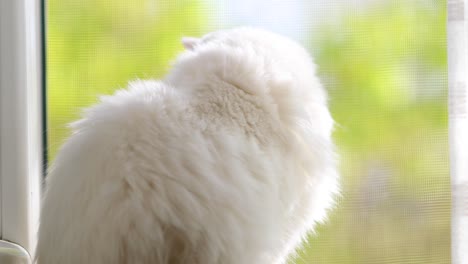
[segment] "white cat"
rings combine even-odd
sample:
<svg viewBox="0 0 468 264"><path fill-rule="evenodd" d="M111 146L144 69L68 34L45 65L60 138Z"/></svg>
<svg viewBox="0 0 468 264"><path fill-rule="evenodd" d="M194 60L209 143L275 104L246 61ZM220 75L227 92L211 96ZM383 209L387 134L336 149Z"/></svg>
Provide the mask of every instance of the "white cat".
<svg viewBox="0 0 468 264"><path fill-rule="evenodd" d="M107 264L113 263L170 264L184 263L205 264L282 264L316 223L324 219L338 189L335 155L331 136L333 121L327 108L326 94L315 74L315 66L306 51L296 43L278 35L254 28L238 28L209 34L200 39L189 38L183 39L186 51L179 56L171 72L164 80L132 81L128 89L117 91L115 95L102 97L101 103L88 109L82 119L72 124L73 133L61 149L47 176L47 189L44 196L36 259L41 264Z"/></svg>

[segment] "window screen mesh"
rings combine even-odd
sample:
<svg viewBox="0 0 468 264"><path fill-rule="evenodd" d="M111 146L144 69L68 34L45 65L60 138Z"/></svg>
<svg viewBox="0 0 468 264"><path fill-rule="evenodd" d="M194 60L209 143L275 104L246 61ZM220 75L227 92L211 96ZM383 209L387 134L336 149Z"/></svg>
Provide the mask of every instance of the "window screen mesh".
<svg viewBox="0 0 468 264"><path fill-rule="evenodd" d="M139 78L160 78L167 72L171 61L182 48L179 38L189 35L198 36L213 30L240 25L259 26L291 37L303 43L314 56L319 68L319 74L329 92L331 111L338 124L335 135L341 156L341 165L343 192L338 204L325 224L320 225L291 263L425 263L450 263L450 224L451 214L447 116L446 1L386 0L327 1L323 0L256 1L200 0L47 0L47 110L49 159L53 160L57 150L69 133L67 123L78 118L82 108L96 102L98 95L109 94L116 89L125 87L128 80Z"/></svg>

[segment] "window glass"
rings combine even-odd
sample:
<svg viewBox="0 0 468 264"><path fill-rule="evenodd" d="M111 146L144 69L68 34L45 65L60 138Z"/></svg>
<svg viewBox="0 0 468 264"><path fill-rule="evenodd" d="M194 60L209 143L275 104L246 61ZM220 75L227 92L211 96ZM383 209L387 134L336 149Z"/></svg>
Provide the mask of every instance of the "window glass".
<svg viewBox="0 0 468 264"><path fill-rule="evenodd" d="M426 0L355 0L351 1L267 0L254 1L202 0L47 0L47 110L49 159L53 160L57 150L69 134L67 123L78 118L82 108L95 103L98 95L110 94L116 89L125 87L128 81L133 79L160 78L169 70L171 60L183 49L180 43L181 36L197 36L218 29L242 25L259 26L291 37L301 42L314 56L319 68L319 74L330 95L330 107L337 124L335 136L341 157L342 196L327 222L321 225L290 263L426 263L450 263L450 183L448 158L446 32L446 1Z"/></svg>

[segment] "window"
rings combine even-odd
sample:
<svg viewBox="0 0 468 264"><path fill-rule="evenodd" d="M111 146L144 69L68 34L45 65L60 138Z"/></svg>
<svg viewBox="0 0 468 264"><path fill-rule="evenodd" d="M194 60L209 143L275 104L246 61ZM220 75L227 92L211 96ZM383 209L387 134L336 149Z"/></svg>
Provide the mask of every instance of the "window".
<svg viewBox="0 0 468 264"><path fill-rule="evenodd" d="M199 36L214 30L241 25L258 26L286 35L301 42L313 55L319 68L319 74L330 95L330 109L338 124L335 135L341 157L342 195L326 223L322 224L290 263L461 263L468 258L464 252L467 238L466 213L468 186L466 175L466 70L466 31L463 0L412 0L408 1L384 0L329 1L287 0L231 1L225 0L45 0L45 44L46 117L47 159L52 162L58 149L69 134L67 124L80 116L81 109L96 102L99 95L112 93L134 79L162 78L169 68L171 60L182 50L180 39L184 36ZM2 239L13 241L32 253L34 222L37 212L38 174L41 170L41 69L39 28L40 0L7 0L1 2L1 57L0 178L2 207L0 221ZM13 36L11 32L19 32L27 41L3 36ZM18 204L21 211L9 211ZM18 219L32 219L27 223L20 223Z"/></svg>
<svg viewBox="0 0 468 264"><path fill-rule="evenodd" d="M137 78L161 78L168 69L170 60L182 49L180 38L187 35L197 36L216 29L241 25L260 26L289 36L302 42L315 57L323 80L330 93L332 112L339 125L336 132L336 139L342 155L343 196L327 223L319 227L297 258L296 263L450 263L450 230L451 200L448 149L446 30L446 4L441 1L245 1L206 0L190 1L141 0L135 1L66 1L48 0L48 15L47 54L49 157L53 160L56 150L68 133L67 122L77 118L81 108L95 102L97 94L110 94L114 89L126 86L127 81Z"/></svg>

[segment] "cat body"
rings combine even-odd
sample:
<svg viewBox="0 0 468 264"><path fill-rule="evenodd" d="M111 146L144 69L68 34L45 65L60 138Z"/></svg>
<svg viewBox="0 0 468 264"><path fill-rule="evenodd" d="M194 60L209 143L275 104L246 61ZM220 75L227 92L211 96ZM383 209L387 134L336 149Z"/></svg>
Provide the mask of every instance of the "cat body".
<svg viewBox="0 0 468 264"><path fill-rule="evenodd" d="M282 264L313 228L315 223L324 219L338 190L335 154L331 137L333 122L328 110L326 94L315 74L315 66L306 51L293 41L263 30L251 28L238 28L209 34L200 39L183 39L186 50L177 59L170 73L162 80L133 81L128 88L102 98L100 103L86 110L83 118L71 125L73 133L62 147L49 171L42 209L36 258L39 264L111 263L172 264L183 263L206 264Z"/></svg>

